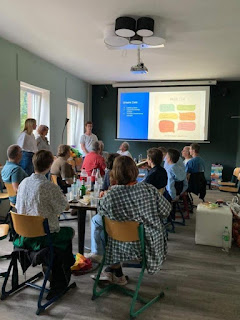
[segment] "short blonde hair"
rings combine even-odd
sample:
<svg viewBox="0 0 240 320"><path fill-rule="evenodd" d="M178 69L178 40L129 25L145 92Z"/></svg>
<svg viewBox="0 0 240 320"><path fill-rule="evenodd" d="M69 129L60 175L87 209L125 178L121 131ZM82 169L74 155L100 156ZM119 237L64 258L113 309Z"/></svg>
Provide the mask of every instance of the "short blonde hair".
<svg viewBox="0 0 240 320"><path fill-rule="evenodd" d="M32 118L29 118L25 120L25 123L23 131L25 131L28 133L26 134L31 134L33 130L33 125L36 124L36 120Z"/></svg>
<svg viewBox="0 0 240 320"><path fill-rule="evenodd" d="M49 126L43 125L41 125L39 126L37 131L39 135L41 135L50 128L47 127Z"/></svg>

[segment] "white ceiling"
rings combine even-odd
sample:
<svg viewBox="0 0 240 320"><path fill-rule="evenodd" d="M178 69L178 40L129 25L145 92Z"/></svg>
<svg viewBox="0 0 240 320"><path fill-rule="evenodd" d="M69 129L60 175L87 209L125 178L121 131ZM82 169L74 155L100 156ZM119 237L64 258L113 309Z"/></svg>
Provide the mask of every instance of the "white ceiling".
<svg viewBox="0 0 240 320"><path fill-rule="evenodd" d="M196 79L240 80L240 0L117 0L42 0L38 1L28 0L0 0L0 36L23 47L33 53L71 73L93 84L103 84L118 81ZM135 50L123 51L108 50L103 43L103 34L105 26L114 22L120 15L128 15L147 16L157 15L161 17L166 28L166 48L142 50L142 59L150 72L146 75L132 75L129 70L137 61L137 55Z"/></svg>

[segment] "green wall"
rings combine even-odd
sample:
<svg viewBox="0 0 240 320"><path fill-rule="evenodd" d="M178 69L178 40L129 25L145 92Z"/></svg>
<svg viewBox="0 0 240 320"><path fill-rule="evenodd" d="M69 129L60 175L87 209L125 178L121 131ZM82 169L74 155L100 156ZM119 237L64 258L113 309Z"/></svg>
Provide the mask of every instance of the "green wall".
<svg viewBox="0 0 240 320"><path fill-rule="evenodd" d="M220 163L224 165L224 179L230 179L238 157L238 155L240 160L240 148L238 148L238 142L240 137L239 120L230 118L231 115L240 114L240 82L220 82L215 86L211 86L210 121L210 144L201 143L201 156L206 160L206 178L210 178L211 163ZM92 87L92 117L94 124L94 131L105 144L105 150L111 152L115 152L121 143L120 141L115 141L116 129L117 105L117 89L111 86L97 85ZM183 143L163 143L141 142L130 142L130 151L134 157L141 153L146 157L146 149L162 145L162 146L175 148L181 150L185 144Z"/></svg>
<svg viewBox="0 0 240 320"><path fill-rule="evenodd" d="M1 38L0 39L0 121L0 135L1 139L0 150L0 163L4 163L6 159L6 150L9 145L16 143L20 130L20 80L35 86L50 90L50 143L55 154L57 147L61 142L61 135L67 112L67 98L71 98L83 102L85 106L85 120L91 118L91 107L89 101L89 95L91 99L91 85L79 79L21 48ZM65 143L66 141L66 133L65 135Z"/></svg>

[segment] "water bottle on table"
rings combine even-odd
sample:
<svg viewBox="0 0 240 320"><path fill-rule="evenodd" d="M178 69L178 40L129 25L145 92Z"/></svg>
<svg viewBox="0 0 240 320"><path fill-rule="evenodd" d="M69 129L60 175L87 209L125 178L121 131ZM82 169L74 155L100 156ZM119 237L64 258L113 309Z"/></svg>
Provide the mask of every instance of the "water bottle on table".
<svg viewBox="0 0 240 320"><path fill-rule="evenodd" d="M230 242L230 233L227 226L226 225L223 233L222 236L222 250L226 252L229 252Z"/></svg>

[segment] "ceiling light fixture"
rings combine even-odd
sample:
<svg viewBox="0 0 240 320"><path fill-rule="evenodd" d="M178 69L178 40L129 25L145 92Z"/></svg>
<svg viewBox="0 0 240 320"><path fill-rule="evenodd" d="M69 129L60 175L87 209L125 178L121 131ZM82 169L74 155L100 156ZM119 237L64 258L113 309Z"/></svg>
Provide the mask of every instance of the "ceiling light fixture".
<svg viewBox="0 0 240 320"><path fill-rule="evenodd" d="M148 17L142 17L137 20L137 34L140 36L144 37L148 37L153 35L154 27L154 20L152 18Z"/></svg>
<svg viewBox="0 0 240 320"><path fill-rule="evenodd" d="M104 43L108 46L116 48L125 46L129 44L129 40L128 38L120 37L116 35L114 29L114 25L110 25L106 27L104 34Z"/></svg>
<svg viewBox="0 0 240 320"><path fill-rule="evenodd" d="M115 32L118 36L123 37L133 37L135 34L136 25L136 21L134 18L128 17L120 17L116 19L115 26Z"/></svg>
<svg viewBox="0 0 240 320"><path fill-rule="evenodd" d="M136 34L134 36L130 38L130 43L136 45L141 45L143 42L143 38L140 36Z"/></svg>
<svg viewBox="0 0 240 320"><path fill-rule="evenodd" d="M142 48L155 48L164 47L165 41L165 31L162 22L161 18L154 16L153 18L147 17L141 17L135 18L131 17L123 16L116 19L115 24L110 25L104 35L104 41L106 45L110 49L125 49L123 50L137 49L137 46L141 45Z"/></svg>

